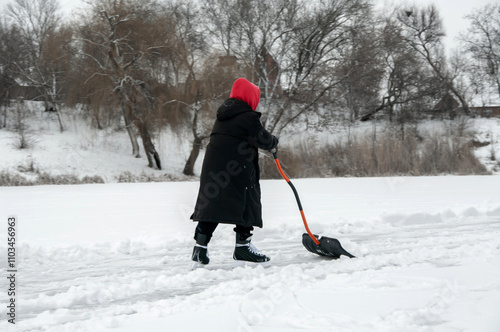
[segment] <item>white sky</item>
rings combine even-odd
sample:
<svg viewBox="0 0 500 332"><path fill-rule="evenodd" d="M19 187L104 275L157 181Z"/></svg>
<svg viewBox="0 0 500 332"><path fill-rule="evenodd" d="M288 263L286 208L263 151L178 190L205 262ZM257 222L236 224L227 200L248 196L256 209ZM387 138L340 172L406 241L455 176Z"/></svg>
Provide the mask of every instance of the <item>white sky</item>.
<svg viewBox="0 0 500 332"><path fill-rule="evenodd" d="M465 32L469 25L469 21L463 17L470 13L475 9L481 8L488 4L495 4L500 3L500 0L411 0L374 0L375 3L378 3L378 7L382 8L385 6L391 7L391 4L397 4L403 6L403 4L410 4L425 5L432 4L436 5L443 20L443 24L446 30L446 35L445 42L447 49L453 48L456 43L456 39L460 32Z"/></svg>
<svg viewBox="0 0 500 332"><path fill-rule="evenodd" d="M436 5L440 11L447 34L445 41L448 49L452 48L455 43L456 38L460 32L465 32L468 26L468 21L463 17L467 14L470 13L473 9L482 7L489 3L500 3L500 0L372 0L376 3L378 3L378 7L382 8L393 3L398 4L424 4L426 5L432 3ZM85 5L82 0L59 0L64 11L68 14L75 10ZM12 0L0 0L0 10L3 10L5 5Z"/></svg>

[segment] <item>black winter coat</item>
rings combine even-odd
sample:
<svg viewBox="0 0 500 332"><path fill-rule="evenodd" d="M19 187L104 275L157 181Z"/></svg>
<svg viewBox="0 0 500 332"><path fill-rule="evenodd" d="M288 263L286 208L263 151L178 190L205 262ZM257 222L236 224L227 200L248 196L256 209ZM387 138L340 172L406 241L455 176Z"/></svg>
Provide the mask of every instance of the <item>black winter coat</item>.
<svg viewBox="0 0 500 332"><path fill-rule="evenodd" d="M200 187L194 213L191 217L194 221L225 223L238 225L262 227L262 213L260 183L259 185L260 171L258 163L258 148L270 150L276 147L278 143L278 139L265 130L260 121L261 113L255 111L246 103L237 99L230 98L221 105L217 112L217 118L214 125L203 163L200 181Z"/></svg>

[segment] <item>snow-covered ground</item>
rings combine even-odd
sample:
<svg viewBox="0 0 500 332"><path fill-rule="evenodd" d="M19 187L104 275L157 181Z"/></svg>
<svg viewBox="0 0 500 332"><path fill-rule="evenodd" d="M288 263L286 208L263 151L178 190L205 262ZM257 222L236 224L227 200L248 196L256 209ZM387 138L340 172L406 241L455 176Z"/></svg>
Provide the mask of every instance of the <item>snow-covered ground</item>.
<svg viewBox="0 0 500 332"><path fill-rule="evenodd" d="M28 122L29 134L35 142L31 148L21 150L14 148L20 135L13 131L15 115L11 111L8 129L0 129L0 172L4 171L30 179L35 179L37 175L29 171L33 169L53 175L62 175L74 174L81 178L85 176L100 176L105 183L116 183L122 175L139 178L143 175L153 177L196 181L196 178L189 178L182 175L182 170L191 150L192 135L190 131L175 133L167 130L155 138L155 146L160 155L164 171L156 171L148 167L144 155L138 159L132 157L130 141L125 130L116 131L112 128L99 130L89 125L89 120L83 120L84 115L73 109L63 109L62 116L65 131L60 133L56 115L43 112L44 106L36 102L27 102L26 108L31 111ZM475 131L475 141L483 145L474 150L482 163L494 174L500 174L500 118L487 119L479 118L465 121L425 121L418 125L419 134L424 137L447 131L456 131L461 124L469 131ZM331 125L328 130L316 131L308 129L305 122L296 124L296 127L280 136L280 147L293 150L297 146L314 147L328 143L334 143L351 135L359 135L383 130L386 125L383 121L371 123L357 123L350 127ZM204 150L202 150L195 166L195 175L200 173Z"/></svg>
<svg viewBox="0 0 500 332"><path fill-rule="evenodd" d="M189 261L192 248L194 224L189 221L198 187L198 182L20 187L0 187L0 252L3 256L0 272L1 331L271 331L378 331L499 332L500 325L500 176L436 177L303 179L293 181L299 191L312 232L340 239L345 248L358 257L354 259L329 260L307 252L300 242L303 229L293 195L283 180L262 181L265 228L255 230L254 243L273 259L271 268L231 268L234 235L230 226L220 226L210 245L211 264L209 268L191 271ZM18 216L17 261L17 325L7 324L6 241L7 218L10 214Z"/></svg>
<svg viewBox="0 0 500 332"><path fill-rule="evenodd" d="M91 129L76 112L63 111L64 133L59 133L56 117L41 112L37 105L29 105L36 115L29 125L36 142L33 148L18 150L12 147L17 136L10 128L0 130L0 171L35 178L37 172L99 176L107 183L100 185L14 187L0 187L0 265L0 331L256 331L371 331L500 332L500 204L500 176L467 176L310 179L293 180L300 194L312 231L321 235L338 238L346 249L359 258L332 261L307 252L300 242L303 228L293 195L284 180L262 181L265 228L255 231L254 243L273 259L271 268L231 268L234 233L229 225L219 227L210 245L211 264L205 269L190 271L194 224L189 221L198 188L197 178L182 177L181 172L189 152L189 137L166 132L155 141L166 171L155 171L148 168L145 158L132 159L127 134L121 131ZM500 119L474 119L469 123L476 131L477 155L494 174L499 174L500 142ZM17 215L17 322L15 326L7 322L8 281L7 262L7 217ZM281 144L291 147L306 142L332 142L348 134L370 130L372 125L365 125L309 135L306 130L280 137ZM133 175L169 176L186 182L128 184L115 183L123 173ZM431 122L420 125L423 132L444 129L438 122ZM194 169L198 174L203 155Z"/></svg>
<svg viewBox="0 0 500 332"><path fill-rule="evenodd" d="M29 148L20 150L16 148L20 135L13 130L14 126L13 121L16 114L10 114L10 127L0 130L0 154L2 158L0 162L0 172L4 170L12 174L18 174L28 179L37 177L23 170L31 168L54 175L62 175L75 174L80 177L98 175L107 183L117 182L120 175L127 174L138 176L142 174L157 177L168 175L178 178L182 178L182 171L190 151L190 143L191 137L187 137L183 134L176 134L168 131L156 138L155 143L162 160L165 171L155 171L147 166L147 160L143 153L141 158L133 158L130 140L125 130L117 131L113 128L99 130L89 125L88 121L82 119L82 114L75 110L63 109L62 116L65 131L60 133L56 115L48 113L43 113L43 106L36 102L30 102L26 107L31 110L30 119L26 120L28 127L27 134L34 142ZM143 152L142 144L139 139L140 148Z"/></svg>
<svg viewBox="0 0 500 332"><path fill-rule="evenodd" d="M500 119L496 118L488 119L474 119L472 126L476 132L475 137L476 142L480 142L486 145L475 149L476 155L479 159L486 167L490 171L494 174L500 174Z"/></svg>

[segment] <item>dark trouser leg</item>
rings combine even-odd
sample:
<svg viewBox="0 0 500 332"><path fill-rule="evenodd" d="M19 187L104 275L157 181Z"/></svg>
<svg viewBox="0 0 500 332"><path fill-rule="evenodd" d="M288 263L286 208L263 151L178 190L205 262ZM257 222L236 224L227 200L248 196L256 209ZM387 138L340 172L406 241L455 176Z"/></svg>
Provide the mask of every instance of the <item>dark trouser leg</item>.
<svg viewBox="0 0 500 332"><path fill-rule="evenodd" d="M194 240L195 238L197 244L203 246L207 246L211 238L213 233L217 227L219 223L205 222L198 222L198 224L195 231Z"/></svg>
<svg viewBox="0 0 500 332"><path fill-rule="evenodd" d="M252 232L254 229L252 226L248 227L237 225L233 230L237 233L236 240L237 243L244 244L250 242L251 236L252 236Z"/></svg>

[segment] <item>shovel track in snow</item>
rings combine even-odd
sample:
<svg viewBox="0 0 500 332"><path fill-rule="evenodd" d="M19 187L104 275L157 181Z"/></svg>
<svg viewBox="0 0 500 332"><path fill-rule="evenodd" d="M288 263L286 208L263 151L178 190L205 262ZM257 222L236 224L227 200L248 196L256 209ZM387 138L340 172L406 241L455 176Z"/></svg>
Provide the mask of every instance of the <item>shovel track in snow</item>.
<svg viewBox="0 0 500 332"><path fill-rule="evenodd" d="M293 292L299 287L306 287L333 274L345 274L420 264L431 264L437 266L452 266L464 257L470 257L500 250L500 240L492 241L492 234L500 234L500 218L496 216L475 222L421 224L399 227L389 227L367 234L359 233L349 235L350 243L359 258L333 260L308 253L300 244L300 239L291 244L289 238L268 240L260 245L261 249L272 258L270 268L232 268L232 247L228 245L210 249L211 263L206 268L190 271L190 244L173 248L146 248L128 253L91 248L62 248L46 251L42 254L33 249L26 251L19 274L20 295L19 300L23 307L22 320L29 330L38 330L41 316L54 315L54 324L68 323L73 324L83 323L87 320L118 315L130 315L155 308L167 312L183 311L181 304L212 297L217 301L222 301L225 296L241 297L256 287L263 290L284 287ZM54 256L56 250L59 257L66 257L65 261L55 262L46 258Z"/></svg>

